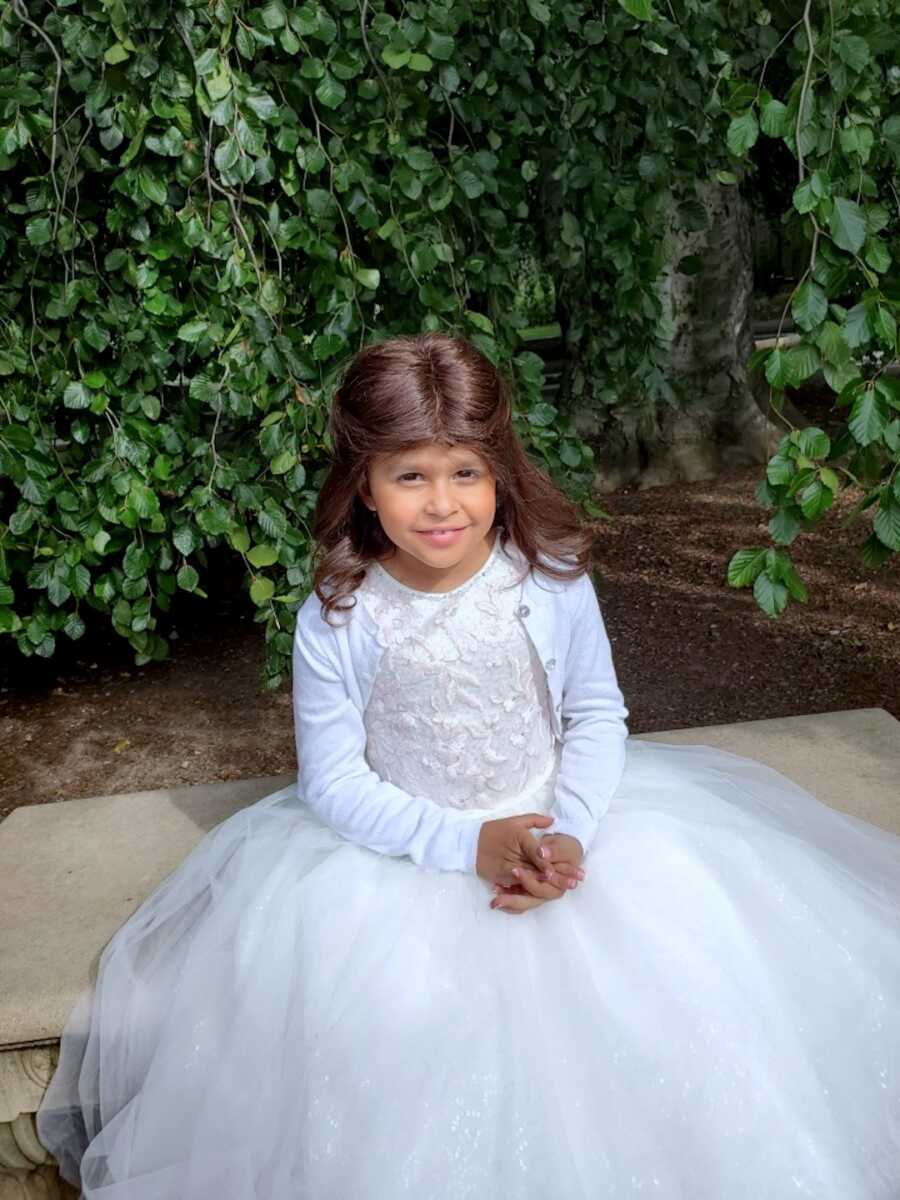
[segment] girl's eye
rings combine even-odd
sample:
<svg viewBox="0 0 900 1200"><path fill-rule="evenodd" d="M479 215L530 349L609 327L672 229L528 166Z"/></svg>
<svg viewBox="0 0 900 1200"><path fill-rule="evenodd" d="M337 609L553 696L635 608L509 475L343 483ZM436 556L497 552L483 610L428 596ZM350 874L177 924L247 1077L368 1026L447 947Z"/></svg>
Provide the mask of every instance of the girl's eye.
<svg viewBox="0 0 900 1200"><path fill-rule="evenodd" d="M462 469L456 474L478 477L478 472L474 469L468 468L470 469ZM421 474L417 472L407 472L397 478L400 481L413 478Z"/></svg>

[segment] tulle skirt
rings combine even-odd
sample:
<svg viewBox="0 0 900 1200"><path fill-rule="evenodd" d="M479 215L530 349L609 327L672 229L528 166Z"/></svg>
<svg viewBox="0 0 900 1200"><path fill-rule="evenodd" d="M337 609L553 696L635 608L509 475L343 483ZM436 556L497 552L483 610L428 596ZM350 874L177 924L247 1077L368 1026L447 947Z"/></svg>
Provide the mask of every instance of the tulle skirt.
<svg viewBox="0 0 900 1200"><path fill-rule="evenodd" d="M95 985L75 1006L62 1037L60 1063L38 1115L38 1134L88 1200L508 1200L657 1197L661 1200L896 1200L900 1195L900 837L830 808L765 764L707 746L628 739L625 773L584 864L586 879L559 899L516 917L490 909L491 886L477 876L428 869L345 841L317 819L289 787L265 797L215 827L116 933L102 953ZM488 815L549 810L556 770L537 794Z"/></svg>

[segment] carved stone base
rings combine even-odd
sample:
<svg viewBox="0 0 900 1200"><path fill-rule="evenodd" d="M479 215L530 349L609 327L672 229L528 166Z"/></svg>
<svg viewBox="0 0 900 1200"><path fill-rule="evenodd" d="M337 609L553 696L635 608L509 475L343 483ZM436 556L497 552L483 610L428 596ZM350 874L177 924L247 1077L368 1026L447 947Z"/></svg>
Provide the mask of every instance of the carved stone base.
<svg viewBox="0 0 900 1200"><path fill-rule="evenodd" d="M80 1192L60 1178L53 1158L38 1140L35 1124L35 1114L58 1060L58 1045L45 1045L6 1050L0 1056L0 1200L78 1200Z"/></svg>
<svg viewBox="0 0 900 1200"><path fill-rule="evenodd" d="M9 1169L0 1167L0 1200L79 1200L80 1192L61 1179L54 1165L48 1164L31 1169Z"/></svg>

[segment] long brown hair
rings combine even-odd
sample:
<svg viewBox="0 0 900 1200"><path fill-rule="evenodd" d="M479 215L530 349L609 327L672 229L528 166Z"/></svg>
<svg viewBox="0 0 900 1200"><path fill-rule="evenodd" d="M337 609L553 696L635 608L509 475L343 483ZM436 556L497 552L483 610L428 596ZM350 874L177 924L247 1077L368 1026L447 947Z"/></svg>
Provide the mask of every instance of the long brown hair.
<svg viewBox="0 0 900 1200"><path fill-rule="evenodd" d="M487 460L496 480L497 503L495 519L501 548L511 539L530 565L557 579L574 579L593 566L592 549L599 523L583 517L578 507L526 455L512 424L512 384L469 340L439 331L396 337L365 346L349 363L335 392L328 420L333 462L319 492L313 520L314 552L314 589L322 604L323 617L352 609L356 604L339 604L363 582L369 562L387 557L394 548L375 515L363 502L358 490L375 455L405 450L425 443L472 446ZM541 554L573 561L569 569L537 561Z"/></svg>

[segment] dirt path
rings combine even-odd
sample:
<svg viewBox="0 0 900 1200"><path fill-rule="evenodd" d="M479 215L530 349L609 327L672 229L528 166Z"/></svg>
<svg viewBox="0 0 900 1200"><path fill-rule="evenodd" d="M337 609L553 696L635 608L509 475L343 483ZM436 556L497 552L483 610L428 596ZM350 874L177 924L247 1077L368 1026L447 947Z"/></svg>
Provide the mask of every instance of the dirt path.
<svg viewBox="0 0 900 1200"><path fill-rule="evenodd" d="M723 583L728 559L739 545L766 545L766 513L752 501L761 470L750 468L710 482L620 492L600 498L614 518L605 535L604 612L633 733L870 706L883 707L900 719L900 555L873 574L860 564L854 546L865 538L865 518L846 532L838 529L839 517L851 508L856 496L845 494L816 533L795 541L792 552L810 592L808 605L792 605L778 621L765 617L746 590L731 590ZM72 644L66 660L23 660L5 638L0 688L0 818L19 805L236 778L275 775L295 770L289 684L275 694L261 692L262 634L239 595L214 610L198 601L180 619L170 661L135 668L129 647L111 634Z"/></svg>

